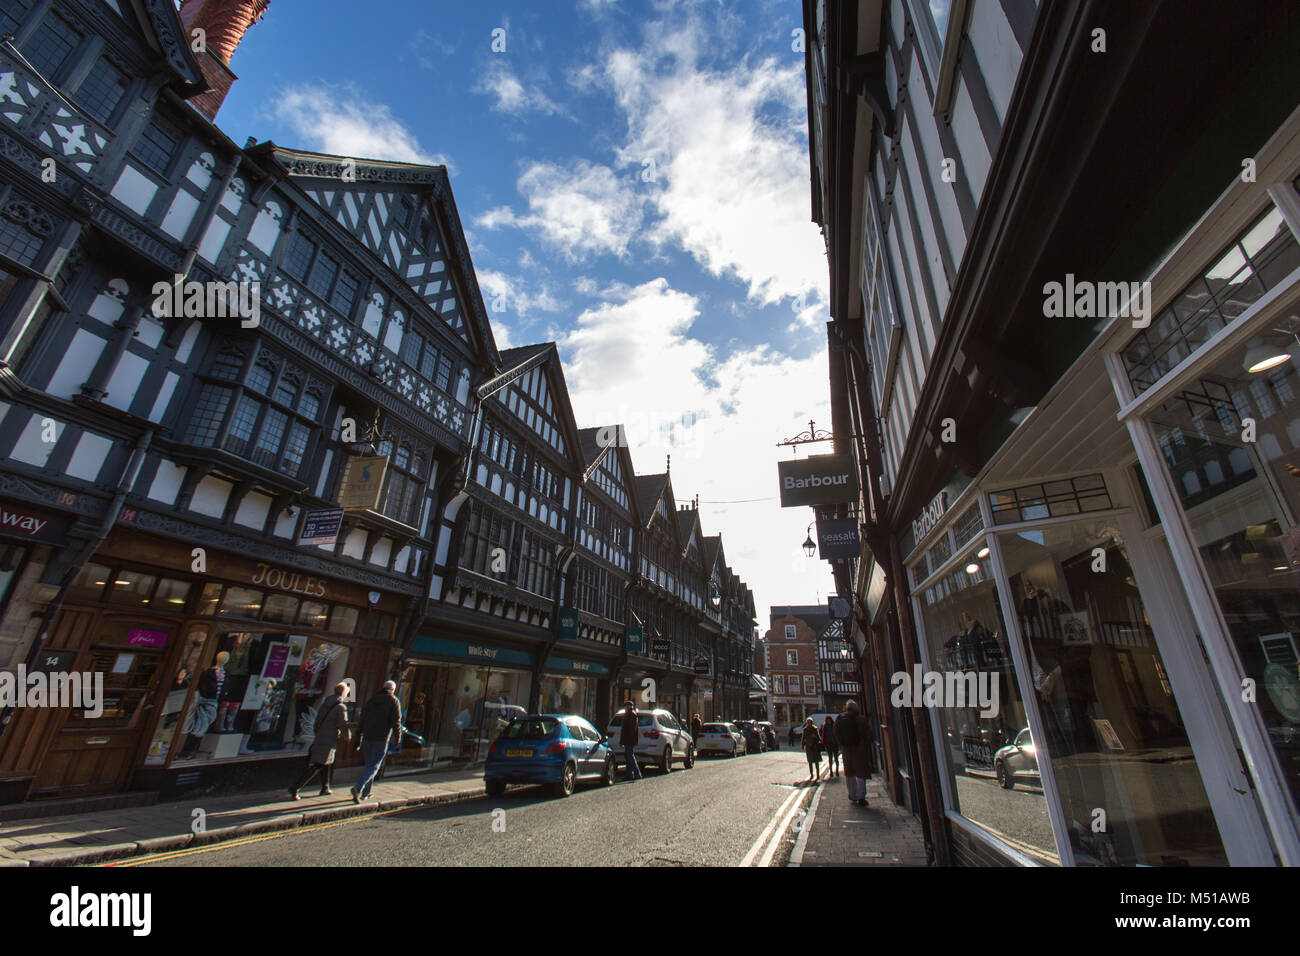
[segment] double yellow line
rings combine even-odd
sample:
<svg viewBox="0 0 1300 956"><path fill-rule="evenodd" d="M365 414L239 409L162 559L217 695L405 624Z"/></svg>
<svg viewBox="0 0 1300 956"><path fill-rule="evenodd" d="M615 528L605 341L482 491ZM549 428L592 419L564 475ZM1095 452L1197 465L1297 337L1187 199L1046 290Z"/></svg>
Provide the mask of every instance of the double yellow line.
<svg viewBox="0 0 1300 956"><path fill-rule="evenodd" d="M294 827L279 831L232 840L216 842L205 846L162 853L119 862L100 863L100 867L130 867L169 861L215 851L250 845L291 836L311 833L344 826L361 821L370 820L383 816L406 812L420 807L410 807L351 817L344 820L301 827Z"/></svg>

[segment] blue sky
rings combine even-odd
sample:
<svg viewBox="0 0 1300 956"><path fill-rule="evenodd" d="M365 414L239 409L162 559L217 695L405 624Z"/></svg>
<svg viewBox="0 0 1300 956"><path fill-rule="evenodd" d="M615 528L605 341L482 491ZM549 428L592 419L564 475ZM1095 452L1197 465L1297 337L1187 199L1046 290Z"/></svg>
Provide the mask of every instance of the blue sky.
<svg viewBox="0 0 1300 956"><path fill-rule="evenodd" d="M799 551L811 510L778 508L774 443L803 429L810 417L829 427L825 341L827 275L824 246L810 213L803 55L793 47L801 20L798 0L634 3L612 0L472 4L387 0L366 4L336 0L274 0L266 17L249 31L231 64L238 77L217 122L238 143L248 137L343 155L446 164L498 344L503 347L553 340L559 344L579 427L625 422L639 473L661 472L671 452L674 490L681 502L699 494L705 534L722 533L727 560L754 589L761 620L770 605L824 600L831 580L826 566Z"/></svg>

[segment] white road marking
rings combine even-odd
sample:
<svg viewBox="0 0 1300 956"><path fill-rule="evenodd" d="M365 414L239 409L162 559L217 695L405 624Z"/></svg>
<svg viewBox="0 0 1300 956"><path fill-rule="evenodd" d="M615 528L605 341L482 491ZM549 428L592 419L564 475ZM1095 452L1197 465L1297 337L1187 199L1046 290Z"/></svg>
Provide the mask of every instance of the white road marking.
<svg viewBox="0 0 1300 956"><path fill-rule="evenodd" d="M740 867L748 867L754 864L754 860L772 835L772 830L777 829L776 835L772 839L773 844L764 855L765 860L757 865L765 866L769 865L777 842L795 811L790 808L793 804L797 810L797 805L805 791L795 790L783 803L779 808L740 863Z"/></svg>
<svg viewBox="0 0 1300 956"><path fill-rule="evenodd" d="M814 822L819 803L825 784L823 783L818 785L811 802L803 825L800 829L800 833L790 859L788 866L797 867L801 865L805 850L809 832Z"/></svg>

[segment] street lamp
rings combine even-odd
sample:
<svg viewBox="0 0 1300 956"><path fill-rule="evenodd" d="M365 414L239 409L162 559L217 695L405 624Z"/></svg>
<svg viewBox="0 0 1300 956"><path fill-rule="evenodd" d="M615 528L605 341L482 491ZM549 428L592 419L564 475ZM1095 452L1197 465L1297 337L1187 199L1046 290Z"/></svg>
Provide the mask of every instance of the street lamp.
<svg viewBox="0 0 1300 956"><path fill-rule="evenodd" d="M721 603L721 594L716 581L711 579L709 587L709 600L711 605L715 610L719 608Z"/></svg>
<svg viewBox="0 0 1300 956"><path fill-rule="evenodd" d="M807 557L811 558L815 556L816 549L816 545L811 537L811 530L815 521L809 524L806 534L806 538L802 546Z"/></svg>

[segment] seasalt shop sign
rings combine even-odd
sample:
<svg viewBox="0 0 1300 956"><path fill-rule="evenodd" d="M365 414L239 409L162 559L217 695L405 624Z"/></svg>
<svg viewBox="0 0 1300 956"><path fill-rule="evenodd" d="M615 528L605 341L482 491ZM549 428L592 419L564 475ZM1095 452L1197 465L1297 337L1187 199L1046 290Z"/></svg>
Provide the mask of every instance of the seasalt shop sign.
<svg viewBox="0 0 1300 956"><path fill-rule="evenodd" d="M850 454L814 456L807 459L778 462L781 506L786 507L848 503L855 502L858 497L858 485L854 460Z"/></svg>

